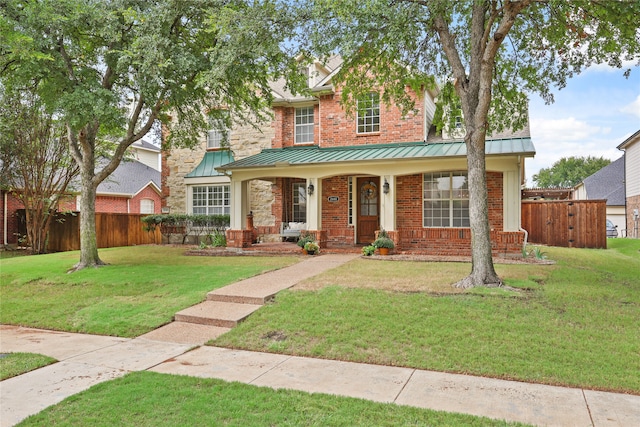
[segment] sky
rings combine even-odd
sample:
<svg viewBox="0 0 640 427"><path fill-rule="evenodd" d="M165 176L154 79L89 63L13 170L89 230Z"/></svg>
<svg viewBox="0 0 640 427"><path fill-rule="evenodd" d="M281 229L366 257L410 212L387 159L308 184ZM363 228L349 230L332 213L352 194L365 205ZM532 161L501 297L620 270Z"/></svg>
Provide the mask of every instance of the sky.
<svg viewBox="0 0 640 427"><path fill-rule="evenodd" d="M623 70L598 65L588 69L581 74L569 80L565 88L553 91L555 100L554 104L546 105L539 95L534 94L530 95L529 113L531 137L536 150L535 157L525 161L526 187L534 187L533 176L542 168L548 168L563 157L578 156L592 156L615 160L624 154L615 148L640 129L640 67L633 67L628 79L623 76Z"/></svg>

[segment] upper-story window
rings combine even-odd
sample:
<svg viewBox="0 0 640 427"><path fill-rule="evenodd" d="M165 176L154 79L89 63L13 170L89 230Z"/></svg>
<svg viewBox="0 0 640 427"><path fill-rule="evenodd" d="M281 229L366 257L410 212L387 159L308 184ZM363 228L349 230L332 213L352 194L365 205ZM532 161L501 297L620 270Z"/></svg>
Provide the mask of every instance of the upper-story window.
<svg viewBox="0 0 640 427"><path fill-rule="evenodd" d="M295 108L295 144L308 143L314 143L314 106Z"/></svg>
<svg viewBox="0 0 640 427"><path fill-rule="evenodd" d="M379 93L372 92L357 101L357 134L380 132L380 112Z"/></svg>
<svg viewBox="0 0 640 427"><path fill-rule="evenodd" d="M228 112L225 112L220 118L220 115L216 116L211 115L209 118L209 122L210 128L207 133L207 149L218 148L228 146L230 135L230 130L227 123L228 121Z"/></svg>

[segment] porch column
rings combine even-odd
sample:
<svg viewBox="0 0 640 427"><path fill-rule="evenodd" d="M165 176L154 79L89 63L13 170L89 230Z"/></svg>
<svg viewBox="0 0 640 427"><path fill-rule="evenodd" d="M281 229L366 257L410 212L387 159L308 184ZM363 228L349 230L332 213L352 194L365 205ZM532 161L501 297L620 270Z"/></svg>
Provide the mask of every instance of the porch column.
<svg viewBox="0 0 640 427"><path fill-rule="evenodd" d="M240 230L246 228L246 216L249 212L248 207L248 181L234 181L232 178L230 185L231 198L230 215L230 228L234 230Z"/></svg>
<svg viewBox="0 0 640 427"><path fill-rule="evenodd" d="M307 230L321 230L322 224L321 214L322 200L322 180L318 179L310 178L306 181L307 190L313 185L313 194L311 194L307 191Z"/></svg>
<svg viewBox="0 0 640 427"><path fill-rule="evenodd" d="M396 219L396 213L395 204L396 196L395 175L382 175L380 179L380 227L386 231L395 231ZM385 185L388 182L389 191L388 193L384 193Z"/></svg>

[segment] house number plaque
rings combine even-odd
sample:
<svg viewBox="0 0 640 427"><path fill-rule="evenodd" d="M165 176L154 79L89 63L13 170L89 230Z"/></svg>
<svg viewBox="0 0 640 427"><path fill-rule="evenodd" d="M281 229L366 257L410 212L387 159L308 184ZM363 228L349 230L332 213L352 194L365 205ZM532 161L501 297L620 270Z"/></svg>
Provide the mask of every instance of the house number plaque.
<svg viewBox="0 0 640 427"><path fill-rule="evenodd" d="M329 202L337 202L339 201L339 197L337 196L329 196L328 199Z"/></svg>

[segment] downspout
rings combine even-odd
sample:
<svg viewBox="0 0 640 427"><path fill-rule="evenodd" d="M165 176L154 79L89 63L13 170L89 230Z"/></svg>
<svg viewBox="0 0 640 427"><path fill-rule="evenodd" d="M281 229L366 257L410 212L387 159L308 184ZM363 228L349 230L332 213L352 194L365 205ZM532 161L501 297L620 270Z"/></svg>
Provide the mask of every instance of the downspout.
<svg viewBox="0 0 640 427"><path fill-rule="evenodd" d="M7 207L8 202L7 191L4 191L3 194L4 201L3 210L4 210L3 215L3 243L5 246L8 245L7 235L8 229L8 217L7 219L8 211L8 205Z"/></svg>
<svg viewBox="0 0 640 427"><path fill-rule="evenodd" d="M528 242L528 231L522 228L522 208L521 204L522 200L522 190L521 186L523 170L522 165L522 161L521 156L518 156L518 175L520 180L518 194L519 202L518 223L518 227L519 231L524 232L523 253L526 249Z"/></svg>

